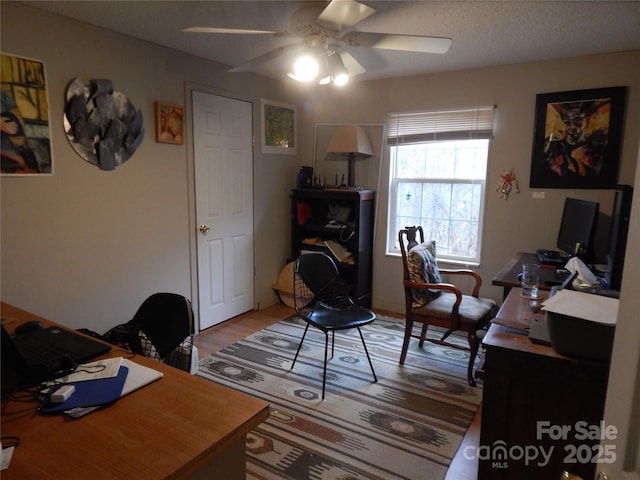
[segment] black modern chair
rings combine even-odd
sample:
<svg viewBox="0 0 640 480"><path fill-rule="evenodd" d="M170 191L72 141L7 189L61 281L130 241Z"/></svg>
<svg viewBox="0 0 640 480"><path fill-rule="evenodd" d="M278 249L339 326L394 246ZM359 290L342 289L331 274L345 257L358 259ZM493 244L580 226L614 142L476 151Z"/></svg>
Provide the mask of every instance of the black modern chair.
<svg viewBox="0 0 640 480"><path fill-rule="evenodd" d="M376 317L374 313L367 309L357 305L350 298L336 266L331 257L323 253L310 253L302 255L296 262L294 269L294 302L298 316L308 322L306 326L291 367L292 370L297 359L309 327L313 326L323 332L325 336L325 347L323 373L322 398L325 399L325 392L328 351L329 332L331 332L332 340L331 358L333 357L335 340L335 331L356 328L360 335L364 348L375 382L377 382L377 377L363 336L360 327L372 323Z"/></svg>
<svg viewBox="0 0 640 480"><path fill-rule="evenodd" d="M181 295L173 293L155 293L148 297L139 308L134 317L128 324L131 348L134 352L163 362L186 371L190 371L193 348L194 325L192 304L189 299Z"/></svg>

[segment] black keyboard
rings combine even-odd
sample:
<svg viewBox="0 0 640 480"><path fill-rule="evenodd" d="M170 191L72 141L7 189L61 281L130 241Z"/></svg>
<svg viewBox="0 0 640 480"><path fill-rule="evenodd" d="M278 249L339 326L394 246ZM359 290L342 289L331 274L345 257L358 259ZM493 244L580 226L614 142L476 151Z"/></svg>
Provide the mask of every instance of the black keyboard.
<svg viewBox="0 0 640 480"><path fill-rule="evenodd" d="M570 257L567 255L560 252L551 250L539 249L536 254L539 264L557 267L564 267Z"/></svg>
<svg viewBox="0 0 640 480"><path fill-rule="evenodd" d="M43 345L42 341L36 339L29 335L19 335L14 337L14 342L21 354L30 366L43 366L53 371L58 370L61 366L61 361L63 357L67 356L67 352L64 350L49 344Z"/></svg>

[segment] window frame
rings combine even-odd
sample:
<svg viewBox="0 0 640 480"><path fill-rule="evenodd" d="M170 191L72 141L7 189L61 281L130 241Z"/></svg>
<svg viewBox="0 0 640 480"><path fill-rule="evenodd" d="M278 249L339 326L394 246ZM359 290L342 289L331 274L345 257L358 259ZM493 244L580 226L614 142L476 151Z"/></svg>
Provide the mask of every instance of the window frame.
<svg viewBox="0 0 640 480"><path fill-rule="evenodd" d="M390 114L387 126L387 150L389 160L387 230L385 253L392 256L400 256L400 251L397 242L397 217L398 183L435 184L473 184L480 185L476 257L462 257L443 253L438 255L439 260L447 263L478 266L482 257L487 185L493 130L495 106L468 109ZM443 177L411 178L397 177L397 153L395 148L403 145L448 142L452 140L461 141L487 139L484 178L453 178ZM402 124L403 118L410 118L405 129ZM443 116L446 121L441 121Z"/></svg>

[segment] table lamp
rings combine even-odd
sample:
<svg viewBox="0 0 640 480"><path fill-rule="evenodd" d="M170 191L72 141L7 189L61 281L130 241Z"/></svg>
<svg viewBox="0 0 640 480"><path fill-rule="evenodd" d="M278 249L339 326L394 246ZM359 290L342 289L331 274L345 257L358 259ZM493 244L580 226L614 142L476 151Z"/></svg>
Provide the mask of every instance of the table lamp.
<svg viewBox="0 0 640 480"><path fill-rule="evenodd" d="M355 173L355 161L356 155L366 157L374 155L365 131L362 127L355 125L345 125L337 128L330 141L327 150L329 153L348 154L348 186L353 188Z"/></svg>

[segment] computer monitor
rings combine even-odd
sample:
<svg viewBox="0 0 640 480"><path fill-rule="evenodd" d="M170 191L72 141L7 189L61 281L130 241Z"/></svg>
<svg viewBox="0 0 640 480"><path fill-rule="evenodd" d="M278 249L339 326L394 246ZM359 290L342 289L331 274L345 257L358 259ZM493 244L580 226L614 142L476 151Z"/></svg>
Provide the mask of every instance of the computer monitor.
<svg viewBox="0 0 640 480"><path fill-rule="evenodd" d="M570 198L566 198L560 227L558 235L557 245L558 249L572 256L578 256L583 259L588 261L593 260L593 244L599 211L599 203L591 201Z"/></svg>
<svg viewBox="0 0 640 480"><path fill-rule="evenodd" d="M608 273L609 288L615 290L620 290L624 265L627 238L630 219L631 203L633 192L633 187L626 185L617 185L614 200L614 207L612 212L608 251L607 253Z"/></svg>

